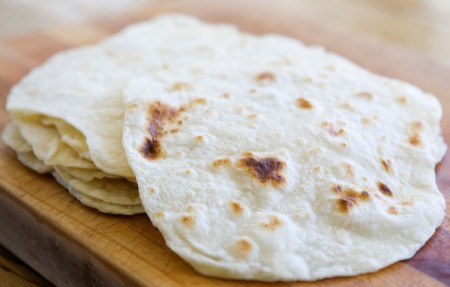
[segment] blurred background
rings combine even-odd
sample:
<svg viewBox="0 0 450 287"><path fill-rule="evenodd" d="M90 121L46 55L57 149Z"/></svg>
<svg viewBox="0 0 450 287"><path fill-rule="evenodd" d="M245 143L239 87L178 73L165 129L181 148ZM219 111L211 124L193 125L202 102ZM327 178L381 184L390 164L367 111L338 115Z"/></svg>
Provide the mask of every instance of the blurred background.
<svg viewBox="0 0 450 287"><path fill-rule="evenodd" d="M272 0L277 5L289 6L290 11L295 11L298 15L318 24L341 30L383 38L388 41L418 50L443 63L450 66L450 0ZM139 9L159 1L183 1L180 0L38 0L0 0L0 37L16 35L54 26L84 22L100 17L106 17L110 15L118 15L127 11Z"/></svg>

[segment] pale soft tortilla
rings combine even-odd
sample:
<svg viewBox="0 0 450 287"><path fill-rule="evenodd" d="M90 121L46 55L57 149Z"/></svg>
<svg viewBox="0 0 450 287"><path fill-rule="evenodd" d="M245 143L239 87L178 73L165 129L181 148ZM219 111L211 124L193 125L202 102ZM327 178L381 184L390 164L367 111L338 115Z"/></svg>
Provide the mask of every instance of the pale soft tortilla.
<svg viewBox="0 0 450 287"><path fill-rule="evenodd" d="M265 59L261 58L260 63L235 69L223 67L218 72L211 70L204 73L176 72L157 73L132 81L124 92L126 107L123 143L130 163L136 175L142 202L153 223L162 233L169 247L203 274L227 278L270 281L313 280L335 276L347 276L376 271L397 261L409 258L430 238L444 217L445 200L436 185L434 167L446 151L439 128L442 109L437 99L408 84L373 75L332 55L324 53L321 67L314 62L303 65L264 65ZM190 90L175 91L170 88L176 83L190 84ZM311 58L309 49L301 49L303 59Z"/></svg>
<svg viewBox="0 0 450 287"><path fill-rule="evenodd" d="M18 159L26 166L40 173L44 173L51 172L60 184L64 186L72 195L82 203L99 211L108 213L129 215L143 213L144 210L140 202L139 195L135 184L125 179L117 177L113 178L109 175L95 169L87 169L61 166L57 165L49 165L35 155L31 146L26 142L17 126L13 121L6 125L2 135L3 141L17 152ZM49 157L47 152L45 156L55 162L55 158L61 161L70 163L70 159L63 157L70 149L60 143L57 136L49 136L49 139L44 136L50 134L45 132L41 133L36 132L50 128L33 123L26 123L22 125L23 131L28 131L30 126L37 125L36 131L31 128L30 136L35 136L32 140L33 144L43 145L46 141L50 147L49 151L62 150L66 152L54 153Z"/></svg>

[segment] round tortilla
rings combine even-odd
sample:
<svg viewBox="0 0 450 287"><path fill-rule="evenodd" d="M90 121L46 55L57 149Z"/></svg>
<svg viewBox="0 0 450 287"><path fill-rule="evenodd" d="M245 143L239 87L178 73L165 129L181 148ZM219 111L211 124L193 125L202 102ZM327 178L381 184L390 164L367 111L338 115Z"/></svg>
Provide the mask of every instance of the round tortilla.
<svg viewBox="0 0 450 287"><path fill-rule="evenodd" d="M433 233L443 219L445 202L436 185L434 167L446 151L440 132L439 122L442 111L437 99L408 84L377 76L325 52L320 67L313 62L308 65L264 64L264 58L258 64L227 69L225 65L216 70L194 73L190 70L155 73L132 81L124 92L126 109L123 143L131 166L137 178L142 202L153 223L162 233L169 247L203 274L219 277L269 281L314 280L335 276L347 276L376 271L397 261L412 257ZM303 59L311 59L309 50L301 49ZM172 89L178 83L190 89Z"/></svg>

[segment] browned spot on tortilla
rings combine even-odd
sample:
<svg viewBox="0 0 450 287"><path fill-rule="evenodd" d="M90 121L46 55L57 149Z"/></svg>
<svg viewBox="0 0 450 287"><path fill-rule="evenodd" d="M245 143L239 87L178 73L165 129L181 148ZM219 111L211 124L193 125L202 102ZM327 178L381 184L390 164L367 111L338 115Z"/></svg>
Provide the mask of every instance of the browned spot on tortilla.
<svg viewBox="0 0 450 287"><path fill-rule="evenodd" d="M398 215L399 213L399 212L396 207L392 206L390 208L389 206L388 212L389 214L394 215Z"/></svg>
<svg viewBox="0 0 450 287"><path fill-rule="evenodd" d="M407 98L402 96L400 97L398 97L397 100L400 104L404 105L407 104Z"/></svg>
<svg viewBox="0 0 450 287"><path fill-rule="evenodd" d="M352 165L347 163L343 163L343 167L345 172L345 174L347 178L354 178L354 169Z"/></svg>
<svg viewBox="0 0 450 287"><path fill-rule="evenodd" d="M173 84L170 90L173 91L190 90L194 89L192 88L194 87L190 84L188 83L178 82Z"/></svg>
<svg viewBox="0 0 450 287"><path fill-rule="evenodd" d="M251 151L245 151L247 152L243 152L242 155L246 157L250 157L254 155L253 154Z"/></svg>
<svg viewBox="0 0 450 287"><path fill-rule="evenodd" d="M313 168L314 172L320 172L321 170L321 166L319 165L317 166L316 166Z"/></svg>
<svg viewBox="0 0 450 287"><path fill-rule="evenodd" d="M342 141L341 146L345 148L346 147L349 145L345 142L343 142Z"/></svg>
<svg viewBox="0 0 450 287"><path fill-rule="evenodd" d="M402 201L401 204L401 205L406 206L410 206L414 205L414 201L412 200L404 200L406 201Z"/></svg>
<svg viewBox="0 0 450 287"><path fill-rule="evenodd" d="M413 134L415 135L410 136L409 141L410 144L414 146L419 146L421 143L421 139L419 135L417 134Z"/></svg>
<svg viewBox="0 0 450 287"><path fill-rule="evenodd" d="M163 218L165 215L166 214L162 211L157 212L155 213L155 217L158 219Z"/></svg>
<svg viewBox="0 0 450 287"><path fill-rule="evenodd" d="M137 103L133 103L129 105L128 108L129 110L133 110L137 108L138 106L138 104Z"/></svg>
<svg viewBox="0 0 450 287"><path fill-rule="evenodd" d="M373 95L371 93L367 92L360 92L356 94L358 95L357 96L361 98L363 98L367 100L369 100L373 99Z"/></svg>
<svg viewBox="0 0 450 287"><path fill-rule="evenodd" d="M344 130L342 129L337 130L333 124L333 123L328 122L324 122L323 121L322 126L331 136L340 136L344 134Z"/></svg>
<svg viewBox="0 0 450 287"><path fill-rule="evenodd" d="M392 164L390 160L388 159L380 159L382 165L387 173L390 173L392 170Z"/></svg>
<svg viewBox="0 0 450 287"><path fill-rule="evenodd" d="M180 129L179 128L175 128L175 129L170 130L170 133L175 133L179 131Z"/></svg>
<svg viewBox="0 0 450 287"><path fill-rule="evenodd" d="M256 89L251 89L247 92L251 93L255 93L256 91Z"/></svg>
<svg viewBox="0 0 450 287"><path fill-rule="evenodd" d="M298 98L296 101L298 107L302 108L303 109L312 109L313 107L313 105L307 100L303 98Z"/></svg>
<svg viewBox="0 0 450 287"><path fill-rule="evenodd" d="M339 198L336 200L336 204L338 211L345 214L349 212L354 206L358 205L360 201L366 201L370 199L370 194L365 190L360 191L362 192L358 192L350 188L343 189L340 185L333 185L332 190L338 194L339 194Z"/></svg>
<svg viewBox="0 0 450 287"><path fill-rule="evenodd" d="M246 239L239 239L236 243L236 248L239 254L239 255L244 256L248 255L251 251L253 247L252 246L251 242Z"/></svg>
<svg viewBox="0 0 450 287"><path fill-rule="evenodd" d="M410 131L409 143L414 146L419 146L421 143L420 131L422 130L423 126L423 124L419 121L414 121L410 123Z"/></svg>
<svg viewBox="0 0 450 287"><path fill-rule="evenodd" d="M175 120L181 112L184 112L197 104L202 104L207 101L203 98L197 98L184 105L179 108L175 108L157 101L152 103L149 108L148 117L149 124L147 130L149 134L140 150L142 155L146 158L150 160L156 159L164 156L165 152L161 144L161 140L167 133L164 129L164 123ZM171 133L177 132L179 129L172 129ZM183 123L180 119L177 124L181 124Z"/></svg>
<svg viewBox="0 0 450 287"><path fill-rule="evenodd" d="M206 104L207 100L204 98L197 98L195 99L190 102L190 106L192 106L194 104Z"/></svg>
<svg viewBox="0 0 450 287"><path fill-rule="evenodd" d="M163 126L164 122L169 121L176 117L180 110L164 104L160 102L156 102L151 104L149 110L149 124L148 129L149 135L141 148L141 153L145 158L150 159L155 159L159 157L163 156L164 152L160 141L164 133Z"/></svg>
<svg viewBox="0 0 450 287"><path fill-rule="evenodd" d="M393 194L390 188L385 184L381 182L378 182L377 185L379 190L383 195L388 196L392 196Z"/></svg>
<svg viewBox="0 0 450 287"><path fill-rule="evenodd" d="M261 223L261 227L262 227L267 230L272 231L274 231L282 226L283 223L282 222L277 216L273 215L269 220L269 221Z"/></svg>
<svg viewBox="0 0 450 287"><path fill-rule="evenodd" d="M181 222L185 225L190 228L194 226L195 222L195 220L193 216L191 215L183 215L181 218Z"/></svg>
<svg viewBox="0 0 450 287"><path fill-rule="evenodd" d="M271 72L265 71L266 72L261 72L261 73L257 75L256 79L259 81L275 81L276 79L275 75Z"/></svg>
<svg viewBox="0 0 450 287"><path fill-rule="evenodd" d="M355 111L356 109L354 106L347 102L345 102L341 104L341 107L351 111Z"/></svg>
<svg viewBox="0 0 450 287"><path fill-rule="evenodd" d="M362 123L366 124L370 124L374 121L370 118L368 117L363 117L362 119Z"/></svg>
<svg viewBox="0 0 450 287"><path fill-rule="evenodd" d="M218 168L216 167L226 166L224 165L229 165L231 162L229 158L227 157L225 158L218 159L213 161L212 166Z"/></svg>
<svg viewBox="0 0 450 287"><path fill-rule="evenodd" d="M150 193L154 193L155 191L155 189L154 188L150 188L149 191Z"/></svg>
<svg viewBox="0 0 450 287"><path fill-rule="evenodd" d="M274 187L279 186L285 183L285 178L281 175L285 167L285 163L276 158L272 157L268 158L255 158L250 156L241 159L238 161L237 166L245 169L252 176L262 184L270 184Z"/></svg>
<svg viewBox="0 0 450 287"><path fill-rule="evenodd" d="M223 97L228 99L230 97L228 93L225 93L222 95Z"/></svg>
<svg viewBox="0 0 450 287"><path fill-rule="evenodd" d="M342 186L337 184L336 184L332 186L332 191L336 192L337 193L341 193L343 190Z"/></svg>
<svg viewBox="0 0 450 287"><path fill-rule="evenodd" d="M258 115L256 114L251 114L247 117L250 119L256 119Z"/></svg>
<svg viewBox="0 0 450 287"><path fill-rule="evenodd" d="M189 169L187 169L183 172L187 175L189 175L193 172Z"/></svg>
<svg viewBox="0 0 450 287"><path fill-rule="evenodd" d="M195 140L200 142L204 140L204 137L201 135L199 135L195 137Z"/></svg>
<svg viewBox="0 0 450 287"><path fill-rule="evenodd" d="M231 210L232 210L234 214L239 215L243 213L244 209L244 207L240 203L235 201L231 201L230 206L231 206Z"/></svg>

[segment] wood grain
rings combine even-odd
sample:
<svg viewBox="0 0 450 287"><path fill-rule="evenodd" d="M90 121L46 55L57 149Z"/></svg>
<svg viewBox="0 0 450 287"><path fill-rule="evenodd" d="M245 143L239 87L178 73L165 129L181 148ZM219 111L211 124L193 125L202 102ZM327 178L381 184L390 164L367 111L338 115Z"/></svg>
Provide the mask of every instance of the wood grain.
<svg viewBox="0 0 450 287"><path fill-rule="evenodd" d="M201 276L165 246L162 236L144 215L128 217L105 215L83 206L75 200L49 176L41 176L25 168L16 160L13 152L0 142L0 242L57 286L241 286L259 286L272 285L265 283L222 280ZM148 9L138 11L120 19L104 19L88 25L48 30L23 37L0 40L0 102L3 107L8 89L30 69L43 61L58 50L93 42L118 30L128 24L159 14L174 11L185 12L213 22L229 22L254 33L276 32L297 38L309 44L319 44L343 55L375 72L409 81L438 96L444 106L445 114L443 124L445 140L450 143L450 97L450 70L423 57L372 39L366 39L343 33L337 34L298 17L295 12L264 1L229 1L225 3L195 0L161 3ZM450 285L450 253L449 238L450 230L448 210L445 221L432 238L413 259L397 263L378 272L349 278L335 278L315 282L279 283L273 285L282 286L394 286L441 286ZM447 207L450 207L450 159L448 155L436 170L438 183L446 198ZM0 126L4 125L8 118L3 108L0 112Z"/></svg>

